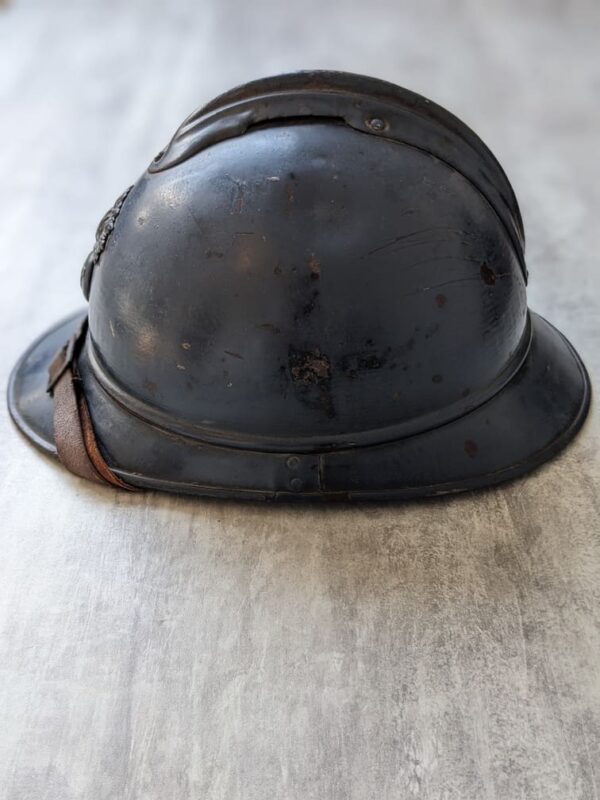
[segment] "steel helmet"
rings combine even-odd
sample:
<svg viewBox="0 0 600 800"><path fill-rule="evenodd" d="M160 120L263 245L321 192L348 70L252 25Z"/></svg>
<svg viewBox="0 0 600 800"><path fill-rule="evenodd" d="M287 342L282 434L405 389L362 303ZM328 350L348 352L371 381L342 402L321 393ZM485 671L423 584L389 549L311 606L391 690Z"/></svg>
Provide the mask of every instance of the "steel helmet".
<svg viewBox="0 0 600 800"><path fill-rule="evenodd" d="M586 371L575 350L555 328L527 308L523 226L517 202L503 169L479 138L457 118L419 95L380 80L345 73L303 72L253 82L224 94L187 118L167 146L103 218L81 278L89 309L60 322L31 345L14 368L9 387L9 408L18 426L42 449L56 455L75 473L116 486L242 498L402 498L458 491L493 484L520 475L551 457L573 437L585 418L591 392Z"/></svg>

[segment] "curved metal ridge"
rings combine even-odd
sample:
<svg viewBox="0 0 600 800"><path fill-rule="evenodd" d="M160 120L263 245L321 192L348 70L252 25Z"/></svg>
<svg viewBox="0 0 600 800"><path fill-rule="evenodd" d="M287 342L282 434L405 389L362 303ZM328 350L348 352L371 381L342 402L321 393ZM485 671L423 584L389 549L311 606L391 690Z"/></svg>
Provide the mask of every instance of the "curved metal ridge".
<svg viewBox="0 0 600 800"><path fill-rule="evenodd" d="M377 79L345 73L310 72L292 74L256 81L228 92L191 114L178 129L167 147L149 166L150 173L163 171L183 162L206 148L226 139L242 135L257 125L291 118L337 118L358 131L414 146L442 160L469 180L490 203L503 223L512 241L525 277L527 273L524 257L525 242L521 214L510 182L497 160L478 136L454 115L420 95Z"/></svg>
<svg viewBox="0 0 600 800"><path fill-rule="evenodd" d="M524 227L518 203L510 182L500 163L480 137L460 119L442 106L415 92L382 79L342 71L324 70L304 70L255 80L238 86L218 96L191 114L182 124L181 129L191 120L246 99L269 95L283 91L319 91L334 90L339 92L356 93L376 99L391 101L438 122L445 127L458 133L469 143L496 173L496 177L507 197L507 203L515 217L520 235L524 243Z"/></svg>
<svg viewBox="0 0 600 800"><path fill-rule="evenodd" d="M347 434L327 437L305 437L300 440L281 437L273 438L239 433L195 424L179 418L130 394L110 373L96 350L90 332L81 355L88 358L91 374L108 395L130 413L149 424L173 435L182 436L212 445L265 452L280 452L313 453L344 450L383 444L432 430L467 414L493 398L518 372L526 359L530 349L532 337L532 326L528 311L524 331L518 346L510 359L492 383L443 409L390 426Z"/></svg>

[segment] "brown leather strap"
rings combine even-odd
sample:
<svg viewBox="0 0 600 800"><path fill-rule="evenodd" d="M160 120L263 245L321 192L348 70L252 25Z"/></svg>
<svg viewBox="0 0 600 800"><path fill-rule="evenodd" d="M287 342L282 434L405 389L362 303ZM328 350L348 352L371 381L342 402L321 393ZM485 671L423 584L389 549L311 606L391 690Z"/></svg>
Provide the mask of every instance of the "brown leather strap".
<svg viewBox="0 0 600 800"><path fill-rule="evenodd" d="M54 434L58 455L62 463L75 474L98 483L107 484L131 491L136 489L114 474L103 458L97 443L89 410L77 368L77 356L87 331L87 316L79 328L53 359L48 370L49 378L47 390L54 398Z"/></svg>

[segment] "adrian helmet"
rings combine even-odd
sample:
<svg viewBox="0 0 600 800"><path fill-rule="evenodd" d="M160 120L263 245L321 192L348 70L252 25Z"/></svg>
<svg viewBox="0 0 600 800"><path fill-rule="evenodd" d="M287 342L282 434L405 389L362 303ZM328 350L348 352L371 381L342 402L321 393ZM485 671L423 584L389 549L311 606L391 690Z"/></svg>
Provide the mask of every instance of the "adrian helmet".
<svg viewBox="0 0 600 800"><path fill-rule="evenodd" d="M575 435L586 414L591 390L584 366L567 339L527 307L523 226L517 202L503 169L479 138L461 121L425 98L380 80L344 73L304 72L256 81L230 91L189 116L135 184L118 198L99 226L94 247L84 266L81 283L90 308L61 321L30 346L14 369L8 400L15 423L44 451L57 455L72 472L125 488L149 488L203 495L255 498L402 498L458 491L493 484L522 474L551 457Z"/></svg>

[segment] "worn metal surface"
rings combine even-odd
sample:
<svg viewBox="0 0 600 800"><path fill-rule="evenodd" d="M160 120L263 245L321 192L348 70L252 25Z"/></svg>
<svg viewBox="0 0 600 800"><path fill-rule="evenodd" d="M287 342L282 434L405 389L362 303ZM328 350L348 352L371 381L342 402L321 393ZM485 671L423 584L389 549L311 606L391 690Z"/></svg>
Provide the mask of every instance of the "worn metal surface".
<svg viewBox="0 0 600 800"><path fill-rule="evenodd" d="M84 484L24 445L2 408L0 610L2 621L0 704L0 795L11 800L82 798L372 798L588 800L598 797L600 752L600 639L599 428L596 407L576 443L556 460L516 485L459 498L399 506L296 510L121 493ZM370 72L425 93L465 118L499 156L520 198L528 235L530 304L570 336L596 380L600 371L596 237L600 187L598 148L599 12L589 3L501 3L423 4L419 10L376 1L367 7L301 6L208 4L200 10L185 3L11 3L0 14L1 85L0 304L3 345L0 360L2 382L30 336L79 306L78 272L102 213L169 137L172 124L198 102L250 77L312 65Z"/></svg>
<svg viewBox="0 0 600 800"><path fill-rule="evenodd" d="M8 388L9 411L23 431L77 475L98 478L85 455L80 406L89 407L95 434L110 468L132 486L238 499L305 500L403 499L451 493L499 483L529 471L555 455L579 430L589 407L589 381L578 355L558 331L527 309L521 216L511 188L498 162L467 126L431 101L387 82L345 72L307 71L251 82L192 114L133 186L103 216L81 278L89 306L89 333L76 352L76 383L66 377L59 392L43 393L58 334L56 326L34 342L17 364ZM80 323L77 317L59 328L70 342Z"/></svg>

